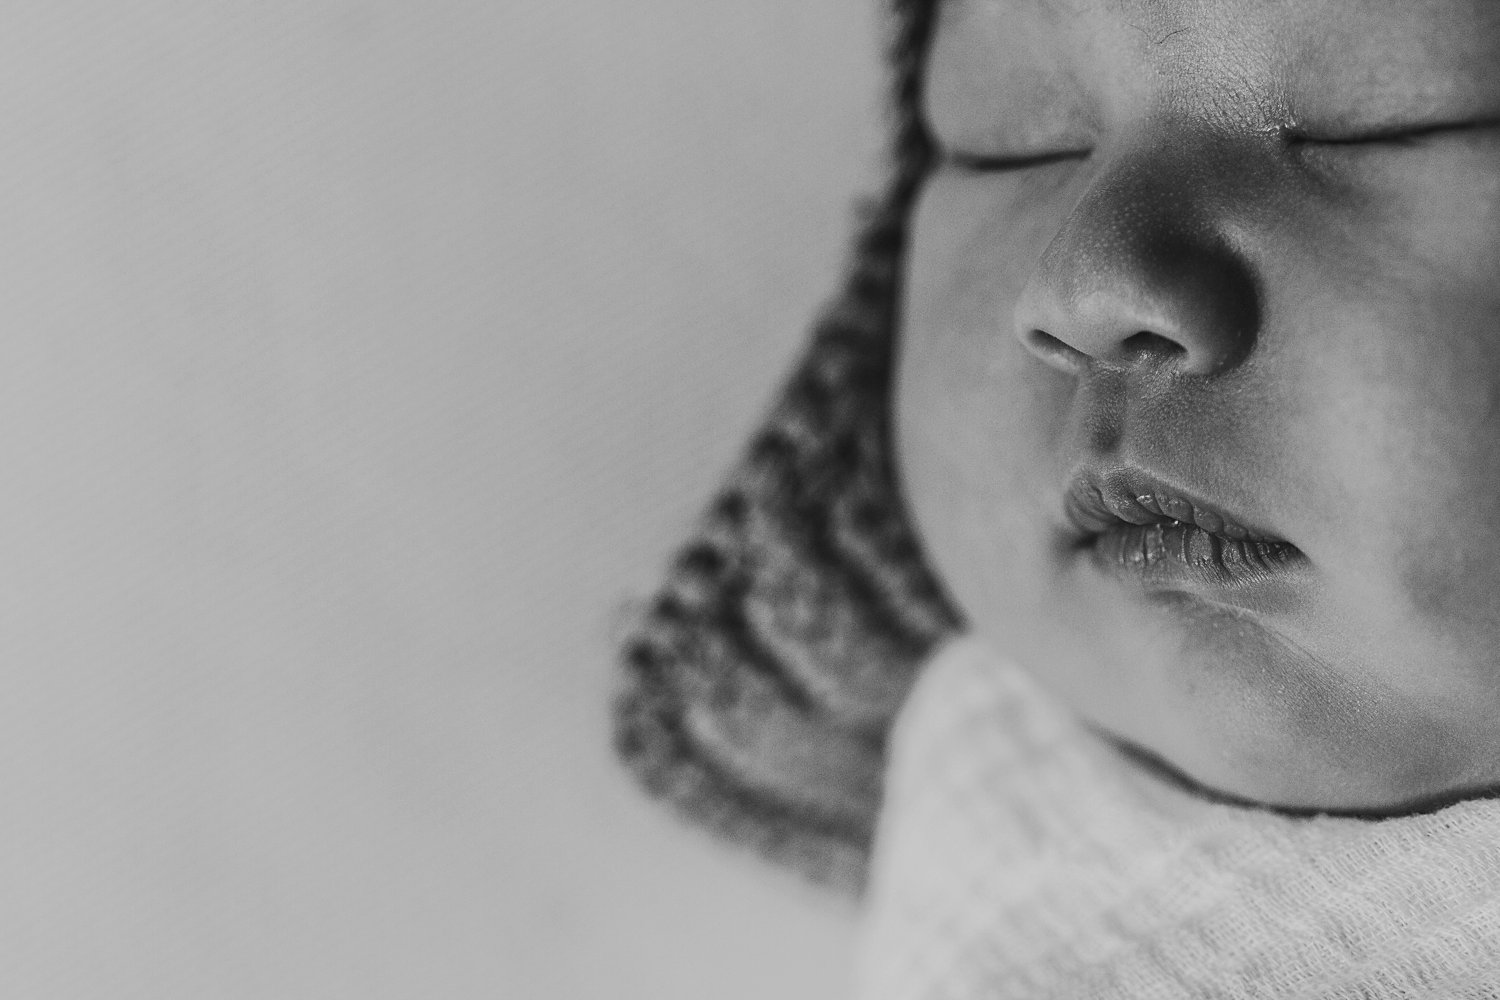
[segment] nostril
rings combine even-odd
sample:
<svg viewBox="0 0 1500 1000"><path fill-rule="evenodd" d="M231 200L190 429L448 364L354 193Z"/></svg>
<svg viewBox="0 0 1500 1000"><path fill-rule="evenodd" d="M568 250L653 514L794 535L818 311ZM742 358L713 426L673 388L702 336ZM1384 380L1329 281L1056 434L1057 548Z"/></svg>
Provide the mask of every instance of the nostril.
<svg viewBox="0 0 1500 1000"><path fill-rule="evenodd" d="M1140 331L1125 339L1120 346L1128 356L1136 357L1153 354L1163 358L1173 358L1187 353L1186 348L1177 342L1158 334L1148 331Z"/></svg>
<svg viewBox="0 0 1500 1000"><path fill-rule="evenodd" d="M1048 364L1067 372L1075 373L1080 371L1088 365L1088 356L1061 340L1039 329L1030 329L1022 338L1025 345L1033 354Z"/></svg>

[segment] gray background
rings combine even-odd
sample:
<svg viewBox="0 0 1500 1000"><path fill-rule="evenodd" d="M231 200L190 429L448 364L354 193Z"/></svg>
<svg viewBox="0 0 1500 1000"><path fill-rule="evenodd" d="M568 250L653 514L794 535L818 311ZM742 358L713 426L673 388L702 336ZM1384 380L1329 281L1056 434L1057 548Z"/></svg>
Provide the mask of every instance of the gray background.
<svg viewBox="0 0 1500 1000"><path fill-rule="evenodd" d="M851 910L685 832L635 797L607 753L609 642L621 599L646 588L750 426L839 270L852 193L875 175L877 36L872 2L579 0L570 3L141 1L7 3L0 38L0 273L7 321L0 342L0 586L5 686L0 708L0 990L6 997L831 997L843 994L854 933Z"/></svg>

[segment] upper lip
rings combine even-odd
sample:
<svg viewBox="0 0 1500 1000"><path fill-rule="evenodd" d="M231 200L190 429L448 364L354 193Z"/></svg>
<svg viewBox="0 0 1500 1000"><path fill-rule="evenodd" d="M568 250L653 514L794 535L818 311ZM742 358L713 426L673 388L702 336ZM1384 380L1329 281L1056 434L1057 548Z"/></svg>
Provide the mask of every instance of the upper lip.
<svg viewBox="0 0 1500 1000"><path fill-rule="evenodd" d="M1112 528L1125 524L1138 525L1181 523L1195 526L1210 534L1233 540L1285 544L1285 540L1256 527L1234 513L1204 500L1194 492L1165 482L1142 469L1123 467L1111 469L1086 469L1074 477L1065 497L1065 516L1079 534L1078 542L1086 542Z"/></svg>

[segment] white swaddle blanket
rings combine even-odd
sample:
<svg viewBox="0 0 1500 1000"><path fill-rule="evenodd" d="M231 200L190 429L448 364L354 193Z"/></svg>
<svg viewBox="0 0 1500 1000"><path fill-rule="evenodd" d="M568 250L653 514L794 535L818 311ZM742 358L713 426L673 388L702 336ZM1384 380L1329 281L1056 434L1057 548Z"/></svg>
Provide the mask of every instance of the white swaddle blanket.
<svg viewBox="0 0 1500 1000"><path fill-rule="evenodd" d="M1376 821L1329 817L1299 818L1213 803L1144 773L1081 727L1022 674L973 638L943 647L928 667L898 721L872 873L860 971L860 1000L1019 998L1308 998L1500 997L1500 801L1462 802L1429 814Z"/></svg>

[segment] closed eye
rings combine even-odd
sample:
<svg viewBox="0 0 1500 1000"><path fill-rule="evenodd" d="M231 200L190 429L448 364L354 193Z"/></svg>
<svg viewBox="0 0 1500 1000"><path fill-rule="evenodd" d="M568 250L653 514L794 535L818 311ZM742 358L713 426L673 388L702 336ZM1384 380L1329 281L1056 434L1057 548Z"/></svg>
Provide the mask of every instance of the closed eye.
<svg viewBox="0 0 1500 1000"><path fill-rule="evenodd" d="M1290 132L1286 137L1292 144L1309 144L1339 146L1349 146L1369 144L1384 144L1403 145L1442 135L1470 133L1488 129L1500 129L1500 118L1437 123L1388 126L1348 136L1322 136L1299 131Z"/></svg>
<svg viewBox="0 0 1500 1000"><path fill-rule="evenodd" d="M958 169L978 173L1015 171L1045 166L1061 162L1086 159L1092 152L1086 149L1060 151L1017 156L1013 155L980 154L949 152L944 155L944 159Z"/></svg>

